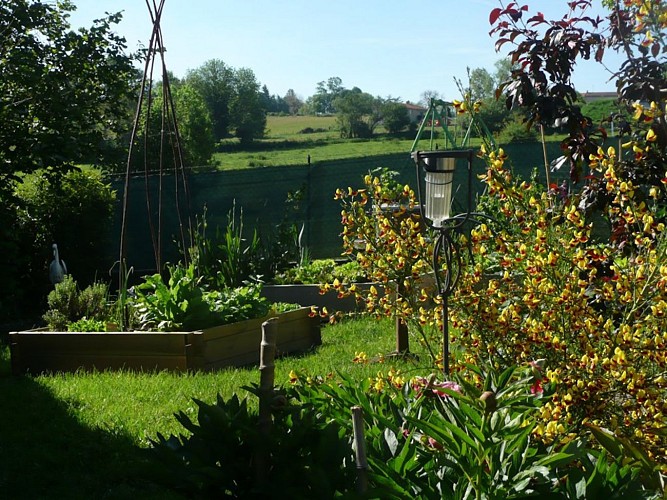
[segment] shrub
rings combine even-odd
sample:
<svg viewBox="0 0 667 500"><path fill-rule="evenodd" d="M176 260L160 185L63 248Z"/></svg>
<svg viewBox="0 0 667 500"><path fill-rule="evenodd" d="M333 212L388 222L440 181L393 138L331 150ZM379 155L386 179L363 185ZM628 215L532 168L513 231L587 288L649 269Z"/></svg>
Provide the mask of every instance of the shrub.
<svg viewBox="0 0 667 500"><path fill-rule="evenodd" d="M592 241L590 224L579 209L579 198L573 195L563 200L533 184L514 180L504 165L506 158L501 151L486 153L488 168L485 178L490 196L497 204L504 229L494 234L484 225L473 231L471 244L476 260L455 291L451 318L460 333L455 340L461 347L462 358L468 363L477 363L490 357L499 367L543 358L546 364L544 378L554 385L555 397L542 408L542 425L535 430L548 442L566 431L585 432L585 423L603 426L640 444L655 459L664 462L667 448L665 429L667 386L664 375L667 364L667 337L663 329L667 308L667 235L647 204L634 202L628 184L619 182L614 193L627 223L643 221L643 228L634 235L635 252L620 254L613 244ZM615 152L610 150L598 167L612 176Z"/></svg>
<svg viewBox="0 0 667 500"><path fill-rule="evenodd" d="M101 283L93 283L80 292L76 282L71 275L66 275L63 281L55 285L54 290L50 292L47 299L49 308L42 317L51 331L76 331L72 324L84 318L90 321L98 321L103 322L109 319L110 309L107 301L108 293L108 285Z"/></svg>
<svg viewBox="0 0 667 500"><path fill-rule="evenodd" d="M520 113L514 113L504 124L498 135L498 142L501 144L506 144L524 142L537 142L539 138L535 128L530 126L522 116Z"/></svg>
<svg viewBox="0 0 667 500"><path fill-rule="evenodd" d="M92 170L68 172L59 183L53 183L47 173L43 172L27 177L17 192L24 205L24 209L19 212L17 224L21 232L27 235L32 246L24 250L34 256L30 277L37 284L45 281L42 277L48 276L46 270L51 258L51 244L56 241L61 251L61 255L68 264L68 270L80 284L85 285L92 283L96 280L100 269L107 269L111 267L112 257L108 255L108 243L116 195L109 185L103 182L99 172Z"/></svg>
<svg viewBox="0 0 667 500"><path fill-rule="evenodd" d="M441 313L429 303L433 298L433 283L427 276L431 269L429 263L433 248L432 241L417 213L418 201L414 192L408 185L402 186L393 181L390 172L380 172L377 176L368 174L364 179L364 189L337 189L335 197L342 205L341 218L343 229L342 233L344 253L354 258L370 281L380 283L385 289L382 295L374 285L364 291L352 284L334 280L324 285L324 290L334 289L343 295L353 295L366 306L367 311L380 317L390 316L410 325L410 331L417 332L417 338L426 345L434 361L438 359L437 350L431 348L435 341L431 326L441 324Z"/></svg>

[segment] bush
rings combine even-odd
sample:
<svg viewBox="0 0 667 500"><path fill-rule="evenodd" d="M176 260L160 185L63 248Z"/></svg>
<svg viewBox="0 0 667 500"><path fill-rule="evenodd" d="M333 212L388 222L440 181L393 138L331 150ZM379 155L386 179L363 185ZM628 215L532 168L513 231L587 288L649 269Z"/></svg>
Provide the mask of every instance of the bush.
<svg viewBox="0 0 667 500"><path fill-rule="evenodd" d="M438 340L433 337L433 325L441 324L441 313L428 302L433 297L432 280L422 279L431 271L429 264L433 249L433 241L420 220L415 192L408 185L402 186L395 182L391 173L387 171L365 176L363 189L337 189L335 197L342 205L341 217L344 254L354 257L369 281L381 283L386 291L381 295L375 285L364 291L352 284L334 280L324 284L324 290L334 289L343 295L354 295L360 303L364 303L367 311L379 317L393 317L409 325L411 332L416 332L418 340L425 344L435 363L438 359L437 350L432 348Z"/></svg>
<svg viewBox="0 0 667 500"><path fill-rule="evenodd" d="M25 250L30 255L34 256L29 277L36 283L45 283L48 276L46 271L51 258L51 244L57 242L62 257L68 264L68 270L80 284L85 285L95 282L101 270L106 273L115 257L108 254L110 231L116 195L109 185L103 182L99 172L92 170L68 172L58 183L54 183L46 172L27 176L16 192L24 205L18 213L17 226L29 245Z"/></svg>
<svg viewBox="0 0 667 500"><path fill-rule="evenodd" d="M535 142L539 140L538 134L534 127L530 127L529 125L519 113L514 113L509 120L506 121L498 135L498 142L501 144L505 144L525 142Z"/></svg>
<svg viewBox="0 0 667 500"><path fill-rule="evenodd" d="M477 363L489 358L500 367L543 358L547 366L543 377L554 386L555 398L542 409L542 425L535 430L547 442L567 432L585 432L584 425L591 422L623 435L649 451L651 457L665 464L666 450L667 383L663 374L667 361L667 337L663 329L667 310L667 236L664 225L644 202L635 202L626 184L618 182L616 194L628 226L633 221L643 221L643 227L634 234L632 253L620 253L612 242L602 243L591 240L591 225L580 210L580 197L573 195L563 200L533 184L514 179L504 165L506 158L501 150L486 154L488 168L485 181L504 229L493 234L484 224L472 233L472 252L477 259L463 276L452 301L452 322L461 332L455 340L460 347L460 358L469 363ZM611 149L598 166L609 178L613 177L615 152Z"/></svg>
<svg viewBox="0 0 667 500"><path fill-rule="evenodd" d="M90 321L98 321L103 323L110 319L111 309L108 305L107 299L108 295L108 288L106 284L100 283L95 283L80 291L76 282L71 275L66 275L63 281L55 285L54 290L50 292L47 299L49 308L43 316L50 331L77 331L71 324L83 319Z"/></svg>

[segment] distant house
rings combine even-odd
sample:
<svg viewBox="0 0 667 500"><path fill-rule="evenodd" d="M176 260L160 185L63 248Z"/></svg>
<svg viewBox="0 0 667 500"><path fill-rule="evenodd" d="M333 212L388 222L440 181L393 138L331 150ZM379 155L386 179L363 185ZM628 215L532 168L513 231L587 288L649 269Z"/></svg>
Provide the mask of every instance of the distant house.
<svg viewBox="0 0 667 500"><path fill-rule="evenodd" d="M618 96L617 92L612 91L610 92L585 92L581 94L582 97L586 103L588 103L601 100L618 99Z"/></svg>
<svg viewBox="0 0 667 500"><path fill-rule="evenodd" d="M415 122L418 123L422 121L427 111L427 108L417 105L413 104L408 101L404 104L408 113L411 122Z"/></svg>

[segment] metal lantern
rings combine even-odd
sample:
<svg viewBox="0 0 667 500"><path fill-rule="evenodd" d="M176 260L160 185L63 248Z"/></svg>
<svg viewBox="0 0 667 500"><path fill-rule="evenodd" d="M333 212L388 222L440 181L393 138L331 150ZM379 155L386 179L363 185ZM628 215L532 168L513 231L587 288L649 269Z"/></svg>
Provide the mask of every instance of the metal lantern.
<svg viewBox="0 0 667 500"><path fill-rule="evenodd" d="M462 267L461 255L457 238L452 236L452 232L465 224L472 215L472 171L473 149L467 149L416 151L411 154L416 165L418 193L422 217L428 226L437 231L438 235L434 245L433 258L433 265L436 283L442 300L443 332L443 363L445 375L449 375L449 336L448 299L459 279ZM453 188L458 169L462 169L464 163L467 169L467 206L463 213L451 215L453 196L456 192ZM422 183L425 188L422 193Z"/></svg>
<svg viewBox="0 0 667 500"><path fill-rule="evenodd" d="M459 150L414 151L412 156L417 168L419 200L423 208L423 214L429 226L436 229L442 229L447 225L461 223L460 217L452 219L451 211L453 187L456 172L463 168L462 162L456 160L467 160L465 167L467 167L467 206L464 215L470 213L472 209L472 169L473 149L463 149ZM423 195L421 190L422 180L425 187Z"/></svg>

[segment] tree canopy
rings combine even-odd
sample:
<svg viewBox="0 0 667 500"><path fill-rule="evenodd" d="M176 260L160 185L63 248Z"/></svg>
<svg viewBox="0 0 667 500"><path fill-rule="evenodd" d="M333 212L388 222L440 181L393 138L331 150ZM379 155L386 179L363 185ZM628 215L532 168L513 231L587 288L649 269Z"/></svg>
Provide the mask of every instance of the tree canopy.
<svg viewBox="0 0 667 500"><path fill-rule="evenodd" d="M29 282L41 286L39 269L31 269L34 252L35 234L18 224L19 214L25 204L16 194L16 188L26 175L41 170L55 190L64 191L63 176L81 163L100 164L123 163L126 153L126 133L130 130L135 93L136 71L133 66L133 56L126 53L126 41L112 31L121 18L120 14L112 14L95 21L91 27L73 31L68 22L68 14L75 8L70 1L42 2L31 0L13 0L0 3L0 255L0 271L4 280L0 295L0 317L8 317L22 307L40 302L25 300ZM57 235L54 218L40 221L45 227L44 234Z"/></svg>
<svg viewBox="0 0 667 500"><path fill-rule="evenodd" d="M252 70L247 68L236 69L229 66L219 59L208 60L198 68L188 71L185 81L201 94L211 114L214 137L218 140L234 135L244 142L249 142L256 138L263 137L266 124L266 112L271 103L271 97L268 92L268 88L262 90Z"/></svg>
<svg viewBox="0 0 667 500"><path fill-rule="evenodd" d="M127 54L125 39L115 34L111 29L121 18L121 14L114 14L95 21L91 28L71 31L68 21L68 12L74 8L71 2L65 1L56 4L26 0L14 0L0 4L0 181L5 190L19 180L19 175L43 168L56 172L70 169L75 163L96 163L114 158L109 153L117 149L119 137L127 131L134 97L132 83L136 73L132 65L133 57Z"/></svg>

